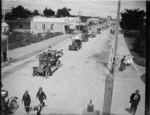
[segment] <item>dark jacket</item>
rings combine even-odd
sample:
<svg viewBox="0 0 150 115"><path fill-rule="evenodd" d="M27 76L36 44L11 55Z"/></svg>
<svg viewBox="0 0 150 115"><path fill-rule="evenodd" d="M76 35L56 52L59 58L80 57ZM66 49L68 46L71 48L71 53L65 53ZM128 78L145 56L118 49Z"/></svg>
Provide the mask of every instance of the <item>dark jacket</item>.
<svg viewBox="0 0 150 115"><path fill-rule="evenodd" d="M46 96L44 92L42 91L38 91L36 97L40 100L42 100L46 99Z"/></svg>
<svg viewBox="0 0 150 115"><path fill-rule="evenodd" d="M139 102L141 97L140 98L140 94L138 94L138 96L136 100L134 99L136 95L136 93L133 93L130 97L130 103L134 103L138 105Z"/></svg>
<svg viewBox="0 0 150 115"><path fill-rule="evenodd" d="M24 100L24 104L30 104L31 103L31 99L29 94L24 94L22 99L22 103Z"/></svg>

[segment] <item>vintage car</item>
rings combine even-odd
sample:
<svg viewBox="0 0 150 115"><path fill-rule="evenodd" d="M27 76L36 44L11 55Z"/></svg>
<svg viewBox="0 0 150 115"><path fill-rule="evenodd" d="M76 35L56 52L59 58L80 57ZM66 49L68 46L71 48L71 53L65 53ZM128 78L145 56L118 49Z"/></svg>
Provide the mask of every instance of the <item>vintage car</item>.
<svg viewBox="0 0 150 115"><path fill-rule="evenodd" d="M72 38L72 45L69 45L69 50L76 50L76 51L80 49L82 47L82 43L81 38L80 36L76 36L73 40Z"/></svg>
<svg viewBox="0 0 150 115"><path fill-rule="evenodd" d="M6 112L8 114L12 114L17 110L19 106L17 100L19 98L14 96L8 97L8 91L4 90L1 90L1 115L5 114L2 112ZM6 98L8 98L7 102L6 99Z"/></svg>
<svg viewBox="0 0 150 115"><path fill-rule="evenodd" d="M94 31L90 31L88 34L88 36L92 38L96 37L96 33Z"/></svg>
<svg viewBox="0 0 150 115"><path fill-rule="evenodd" d="M101 28L97 28L97 34L101 34L102 30Z"/></svg>
<svg viewBox="0 0 150 115"><path fill-rule="evenodd" d="M38 75L45 76L47 78L52 75L53 72L57 69L58 69L61 64L61 63L59 59L63 54L63 53L62 49L61 51L53 50L49 50L46 52L44 52L40 55L39 60L39 66L37 67L33 67L33 76Z"/></svg>

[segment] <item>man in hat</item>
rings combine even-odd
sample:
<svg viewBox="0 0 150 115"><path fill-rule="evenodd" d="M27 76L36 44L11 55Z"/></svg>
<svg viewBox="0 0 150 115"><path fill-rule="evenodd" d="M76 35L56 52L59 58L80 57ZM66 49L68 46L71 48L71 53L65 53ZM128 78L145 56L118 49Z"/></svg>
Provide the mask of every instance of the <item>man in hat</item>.
<svg viewBox="0 0 150 115"><path fill-rule="evenodd" d="M40 87L38 92L37 93L36 97L37 97L42 105L45 106L44 99L46 99L46 96L43 90L42 91L42 87Z"/></svg>
<svg viewBox="0 0 150 115"><path fill-rule="evenodd" d="M139 90L136 90L134 94L133 92L132 95L130 97L130 101L131 105L130 109L131 113L132 111L136 112L138 104L139 104L140 98Z"/></svg>
<svg viewBox="0 0 150 115"><path fill-rule="evenodd" d="M27 90L26 90L22 98L22 102L24 102L24 106L27 113L28 115L29 113L29 109L31 101L30 95L29 95Z"/></svg>

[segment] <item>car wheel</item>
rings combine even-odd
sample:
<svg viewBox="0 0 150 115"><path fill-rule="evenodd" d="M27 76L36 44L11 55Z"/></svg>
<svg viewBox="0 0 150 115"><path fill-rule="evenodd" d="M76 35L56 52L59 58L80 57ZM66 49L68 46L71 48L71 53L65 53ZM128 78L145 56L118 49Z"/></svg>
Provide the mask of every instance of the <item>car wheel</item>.
<svg viewBox="0 0 150 115"><path fill-rule="evenodd" d="M18 105L16 100L12 100L10 107L10 111L8 112L13 113L18 109Z"/></svg>
<svg viewBox="0 0 150 115"><path fill-rule="evenodd" d="M46 70L45 72L45 76L47 79L50 75L51 77L51 71L50 70Z"/></svg>

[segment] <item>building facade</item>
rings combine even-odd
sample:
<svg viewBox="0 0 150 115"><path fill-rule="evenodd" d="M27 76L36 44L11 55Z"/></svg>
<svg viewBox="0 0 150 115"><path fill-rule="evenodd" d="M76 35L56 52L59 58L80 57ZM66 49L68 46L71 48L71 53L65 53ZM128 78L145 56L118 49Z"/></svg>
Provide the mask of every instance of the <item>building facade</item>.
<svg viewBox="0 0 150 115"><path fill-rule="evenodd" d="M34 33L38 33L53 32L58 32L67 33L68 29L71 28L76 29L76 25L78 25L80 21L81 20L77 17L68 17L58 18L54 18L38 17L33 17L30 23L30 31Z"/></svg>

